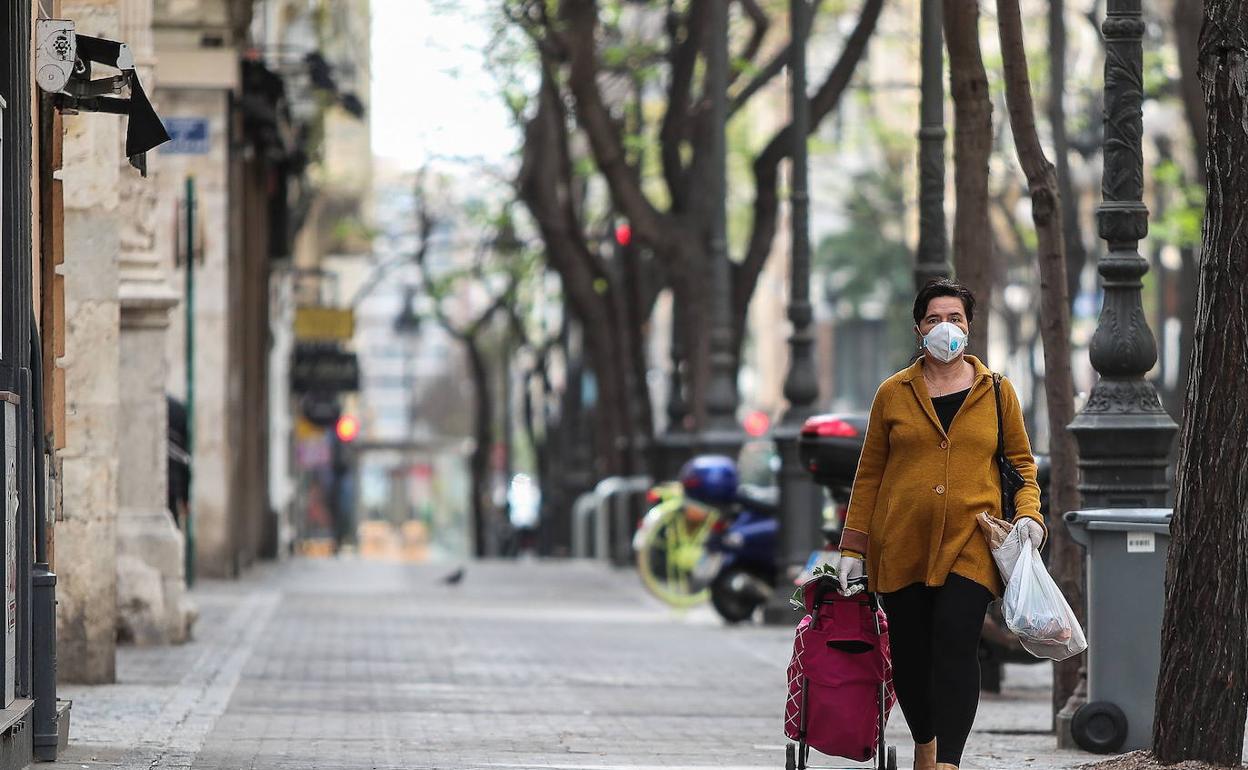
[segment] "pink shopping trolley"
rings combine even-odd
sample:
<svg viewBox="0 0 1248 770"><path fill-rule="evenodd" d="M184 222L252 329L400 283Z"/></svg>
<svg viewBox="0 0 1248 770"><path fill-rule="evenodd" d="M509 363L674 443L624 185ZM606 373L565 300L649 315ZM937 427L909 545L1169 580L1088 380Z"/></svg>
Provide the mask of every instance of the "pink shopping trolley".
<svg viewBox="0 0 1248 770"><path fill-rule="evenodd" d="M786 770L807 770L811 748L824 754L860 762L874 761L877 770L897 770L896 748L886 745L884 734L888 716L896 701L891 675L891 661L886 618L875 595L866 592L865 579L854 586L850 596L841 595L836 578L826 574L807 581L801 591L807 614L797 627L792 658L788 671L789 693L785 713L785 733L794 742L786 746Z"/></svg>

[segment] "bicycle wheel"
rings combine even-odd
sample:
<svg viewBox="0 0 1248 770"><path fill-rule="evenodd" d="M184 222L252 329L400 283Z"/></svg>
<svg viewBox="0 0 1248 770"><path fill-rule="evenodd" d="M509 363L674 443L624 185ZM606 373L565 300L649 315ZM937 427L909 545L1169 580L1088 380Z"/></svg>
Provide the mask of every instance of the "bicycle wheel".
<svg viewBox="0 0 1248 770"><path fill-rule="evenodd" d="M638 570L644 585L654 596L674 607L689 607L708 601L710 593L708 589L694 591L691 584L692 573L702 555L706 541L717 515L713 513L699 519L687 516L683 506L678 501L661 503L667 509L642 538L637 555Z"/></svg>

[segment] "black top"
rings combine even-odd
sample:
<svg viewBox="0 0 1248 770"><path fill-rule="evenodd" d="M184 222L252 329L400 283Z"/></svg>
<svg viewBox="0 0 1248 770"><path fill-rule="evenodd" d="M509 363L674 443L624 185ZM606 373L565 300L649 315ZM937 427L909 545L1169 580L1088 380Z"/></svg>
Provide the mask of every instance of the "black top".
<svg viewBox="0 0 1248 770"><path fill-rule="evenodd" d="M961 407L970 391L970 387L961 391L937 397L932 397L931 401L942 426L947 434L951 424L956 414Z"/></svg>

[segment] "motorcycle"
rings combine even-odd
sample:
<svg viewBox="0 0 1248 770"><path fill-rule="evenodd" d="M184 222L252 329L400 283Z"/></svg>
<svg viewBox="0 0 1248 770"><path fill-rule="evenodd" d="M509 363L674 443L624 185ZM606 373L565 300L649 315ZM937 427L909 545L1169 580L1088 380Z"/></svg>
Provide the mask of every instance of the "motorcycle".
<svg viewBox="0 0 1248 770"><path fill-rule="evenodd" d="M770 597L777 574L778 499L775 490L742 486L738 491L734 513L719 519L712 528L704 548L704 552L692 575L695 586L704 586L709 590L711 604L726 622L733 624L746 620Z"/></svg>
<svg viewBox="0 0 1248 770"><path fill-rule="evenodd" d="M633 543L642 582L653 595L674 607L687 607L709 600L728 624L746 621L770 596L777 578L778 496L776 488L738 484L735 466L728 457L696 457L682 473L682 480L653 487L647 497L651 507L639 523ZM832 485L833 502L824 512L824 535L838 541L848 494L847 484ZM718 474L713 483L702 477L711 472Z"/></svg>
<svg viewBox="0 0 1248 770"><path fill-rule="evenodd" d="M658 598L675 607L687 607L710 599L716 610L731 624L747 619L769 595L776 576L777 496L773 489L740 484L735 461L725 456L704 455L693 458L682 470L678 481L653 487L648 496L652 506L640 522L633 541L639 572L645 586Z"/></svg>

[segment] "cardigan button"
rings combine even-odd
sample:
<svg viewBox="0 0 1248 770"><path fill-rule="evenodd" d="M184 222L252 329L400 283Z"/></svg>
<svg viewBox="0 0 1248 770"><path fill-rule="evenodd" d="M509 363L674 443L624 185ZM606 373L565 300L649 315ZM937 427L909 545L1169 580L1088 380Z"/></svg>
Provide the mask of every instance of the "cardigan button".
<svg viewBox="0 0 1248 770"><path fill-rule="evenodd" d="M942 495L945 493L945 487L943 484L935 486L935 493Z"/></svg>
<svg viewBox="0 0 1248 770"><path fill-rule="evenodd" d="M947 440L943 440L940 444L940 448L943 449L948 449L949 444Z"/></svg>

